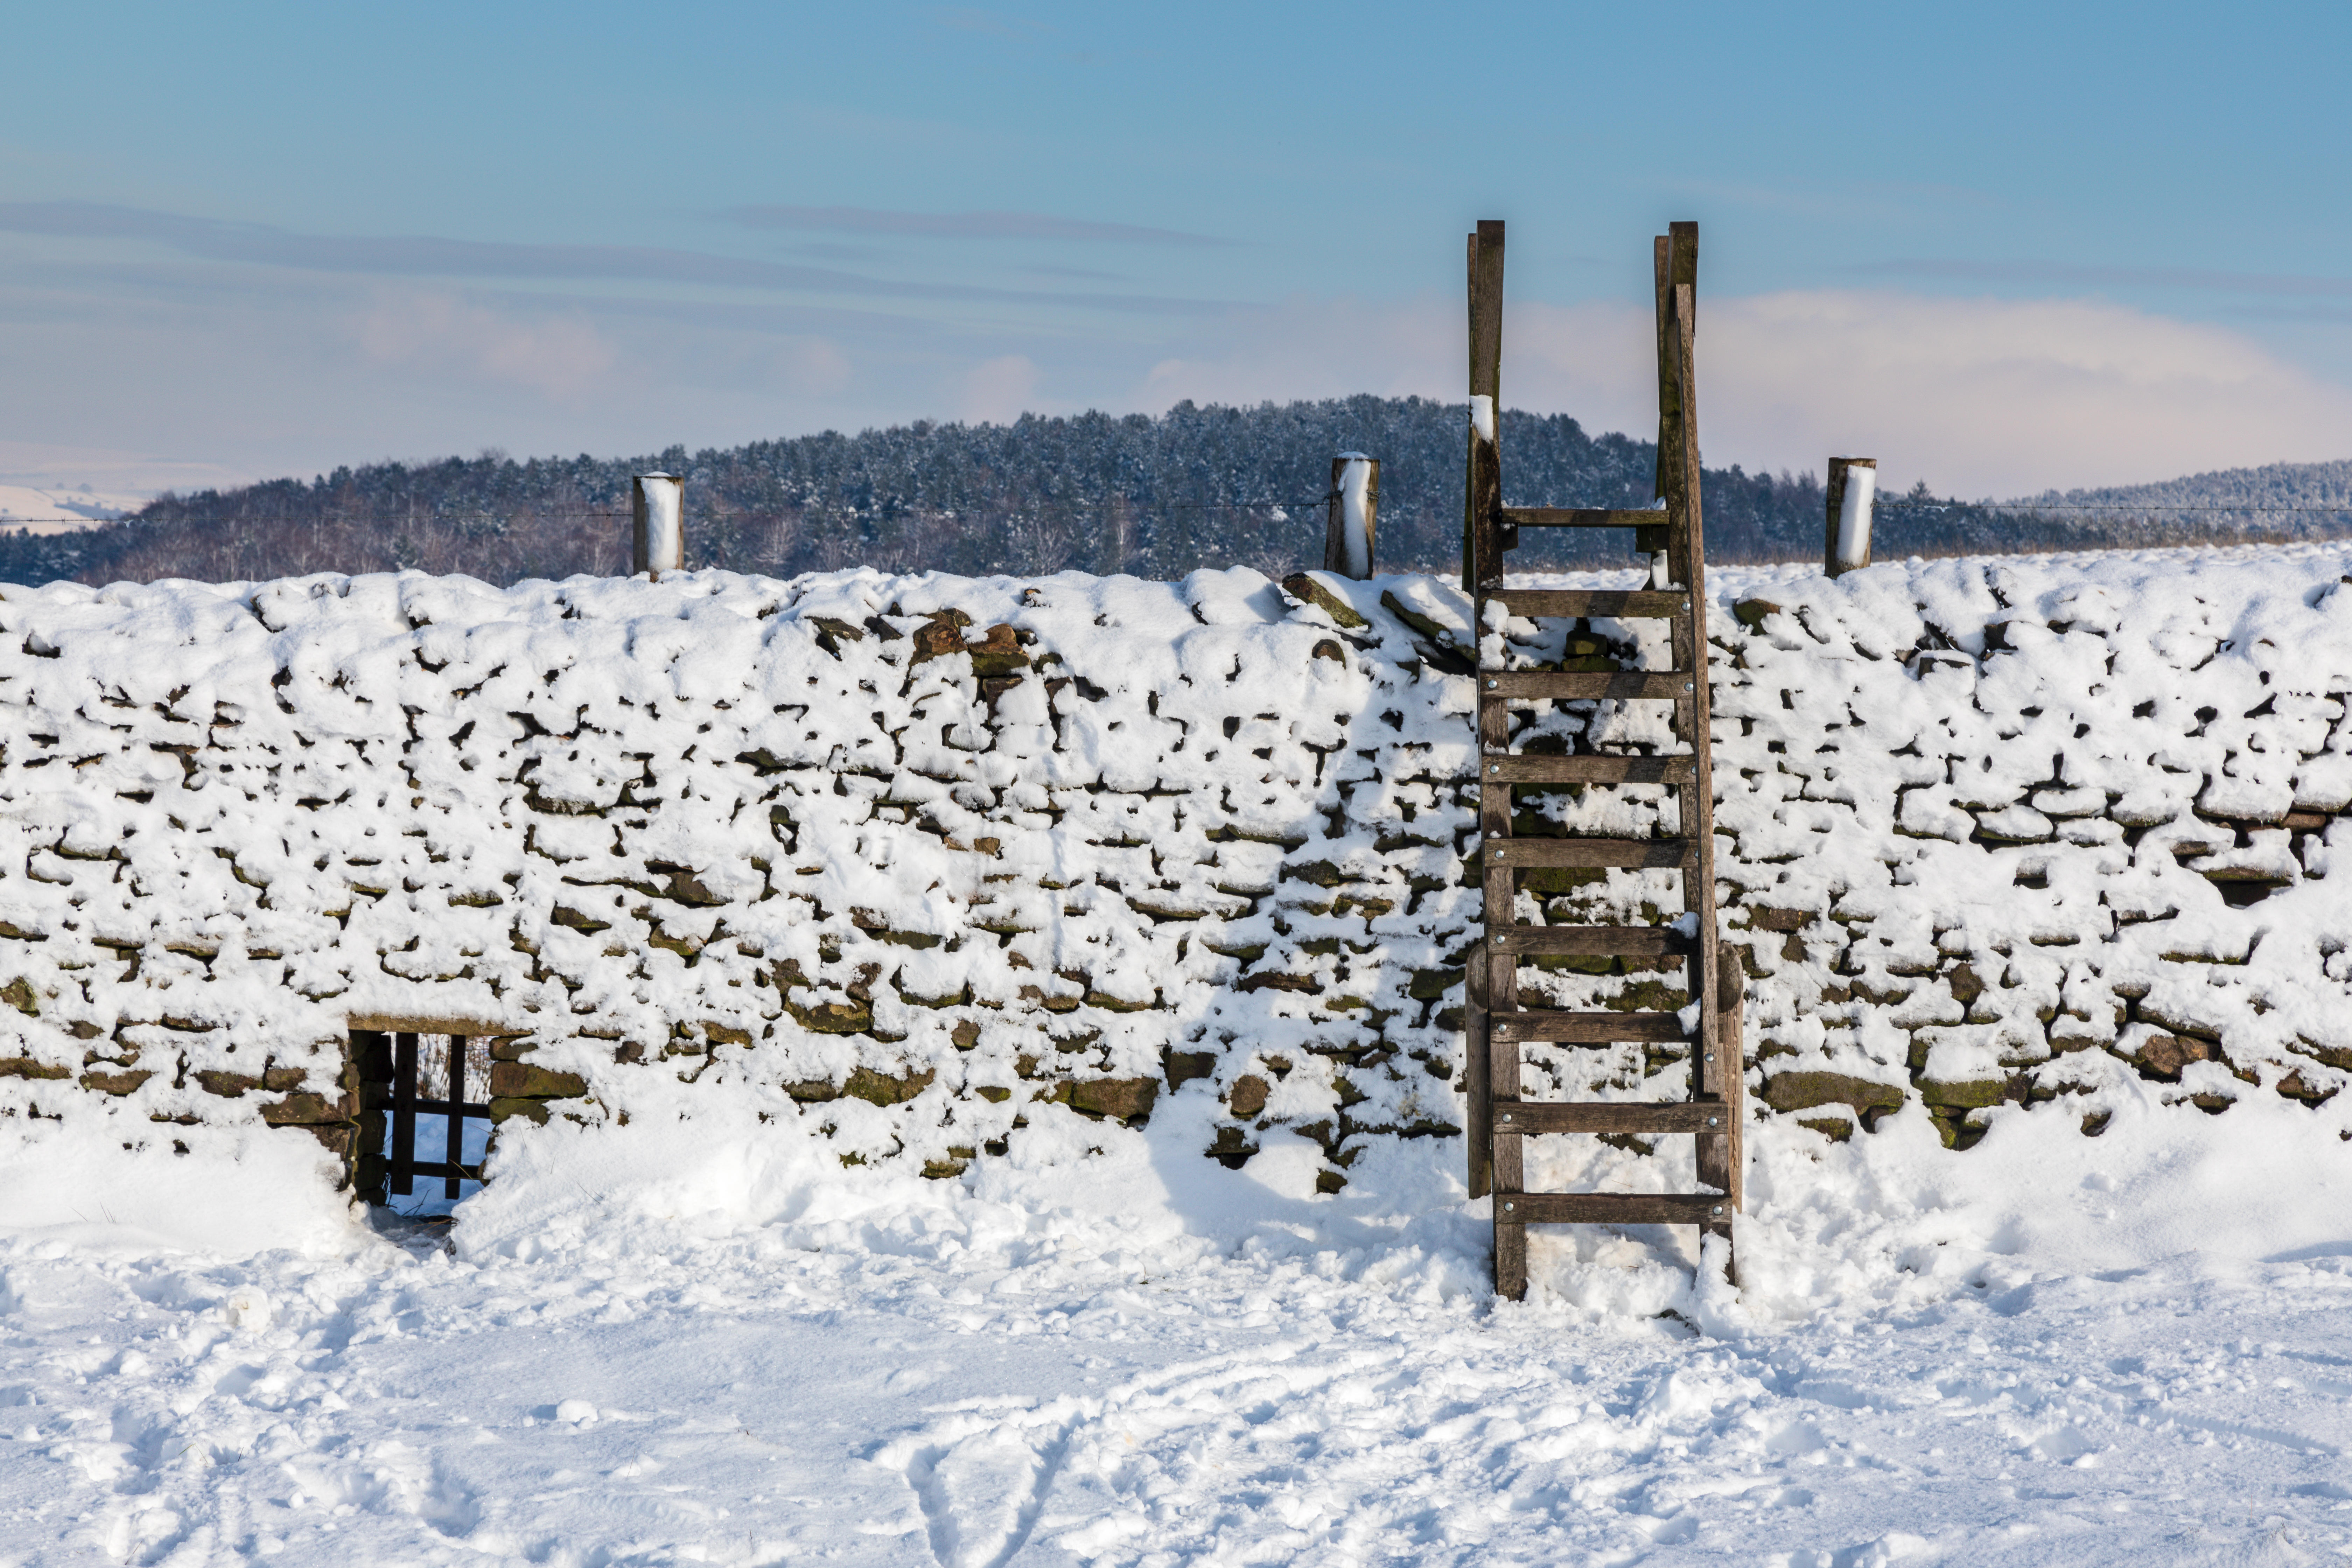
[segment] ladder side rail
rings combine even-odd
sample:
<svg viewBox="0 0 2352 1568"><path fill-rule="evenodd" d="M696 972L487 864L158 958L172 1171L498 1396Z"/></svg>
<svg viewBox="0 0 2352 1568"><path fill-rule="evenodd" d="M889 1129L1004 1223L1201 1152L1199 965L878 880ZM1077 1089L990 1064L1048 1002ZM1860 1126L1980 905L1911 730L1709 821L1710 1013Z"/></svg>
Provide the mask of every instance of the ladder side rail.
<svg viewBox="0 0 2352 1568"><path fill-rule="evenodd" d="M1464 1037L1464 1093L1465 1108L1466 1184L1469 1198L1486 1196L1493 1189L1491 1135L1492 1119L1490 1020L1487 1011L1487 979L1491 967L1486 943L1481 942L1472 950L1465 963L1465 998Z"/></svg>
<svg viewBox="0 0 2352 1568"><path fill-rule="evenodd" d="M1510 836L1512 788L1507 783L1481 782L1480 791L1482 918L1486 967L1485 1039L1486 1102L1484 1108L1491 1189L1496 1193L1517 1193L1524 1186L1521 1140L1517 1134L1496 1132L1493 1118L1496 1101L1518 1100L1520 1092L1519 1043L1512 1029L1496 1027L1496 1020L1517 1012L1517 957L1493 952L1492 934L1515 923L1517 865L1498 852ZM1501 700L1487 700L1482 691L1477 706L1480 755L1501 752L1507 743L1507 710ZM1507 1240L1497 1229L1498 1269ZM1522 1257L1524 1227L1514 1227L1520 1234Z"/></svg>
<svg viewBox="0 0 2352 1568"><path fill-rule="evenodd" d="M1504 583L1504 547L1499 457L1501 321L1504 273L1504 224L1482 219L1471 247L1469 346L1472 407L1467 504L1475 665L1481 683L1476 696L1477 756L1504 753L1508 744L1507 706L1498 692L1490 698L1484 685L1486 602ZM1498 1294L1519 1300L1526 1290L1526 1232L1515 1197L1524 1187L1522 1141L1517 1132L1496 1132L1493 1117L1496 1100L1517 1100L1520 1084L1518 1040L1511 1032L1492 1027L1495 1017L1517 1011L1517 958L1509 954L1498 962L1490 951L1486 967L1486 1092L1484 1121L1493 1197L1495 1280ZM1486 935L1515 920L1516 869L1488 849L1508 839L1512 826L1512 791L1507 782L1490 786L1480 774L1480 815L1483 925ZM1486 399L1483 420L1476 399Z"/></svg>
<svg viewBox="0 0 2352 1568"><path fill-rule="evenodd" d="M1678 455L1682 428L1680 417L1680 385L1674 370L1677 356L1673 323L1674 233L1654 237L1654 275L1656 335L1658 416L1654 495L1670 509L1681 471ZM1666 531L1669 568L1675 581L1687 583L1679 532L1669 521Z"/></svg>
<svg viewBox="0 0 2352 1568"><path fill-rule="evenodd" d="M1720 1005L1719 1053L1725 1071L1721 1078L1725 1090L1709 1101L1722 1106L1723 1122L1720 1131L1710 1130L1700 1137L1697 1146L1697 1180L1724 1193L1733 1213L1742 1212L1744 1194L1744 1075L1738 1067L1743 1058L1744 998L1738 975L1727 973L1718 1000Z"/></svg>
<svg viewBox="0 0 2352 1568"><path fill-rule="evenodd" d="M1705 776L1706 732L1701 728L1701 711L1695 692L1674 700L1674 731L1689 747L1693 764L1689 779L1676 789L1677 816L1676 835L1688 848L1679 866L1683 912L1694 917L1695 937L1687 952L1684 967L1685 995L1699 1002L1709 996L1706 955L1709 931L1700 893L1702 883L1711 887L1713 869L1706 847L1693 836L1698 781ZM1706 1068L1715 1054L1704 1021L1708 1009L1701 1005L1702 1025L1690 1040L1688 1094L1694 1102L1713 1099ZM1686 610L1672 618L1670 634L1675 667L1692 670L1698 645L1693 616ZM1680 526L1671 533L1676 561L1689 558ZM1696 688L1704 676L1694 676L1692 683Z"/></svg>
<svg viewBox="0 0 2352 1568"><path fill-rule="evenodd" d="M1486 953L1484 941L1465 966L1465 1058L1468 1193L1474 1199L1494 1191L1492 1016L1496 967ZM1490 300L1487 286L1491 275L1498 295L1502 226L1483 222L1466 238L1468 379L1471 395L1493 398L1499 387L1499 299ZM1464 590L1472 596L1473 664L1483 618L1482 587L1491 561L1497 559L1488 544L1486 512L1499 500L1498 450L1475 418L1467 422L1464 535ZM1478 776L1481 836L1493 833L1491 812L1499 795L1507 831L1510 790L1490 788L1482 771ZM1484 756L1489 751L1486 704L1477 703L1475 755ZM1490 857L1480 856L1483 889ZM1482 910L1482 928L1492 920Z"/></svg>
<svg viewBox="0 0 2352 1568"><path fill-rule="evenodd" d="M1481 945L1465 963L1464 1092L1465 1105L1466 1187L1471 1199L1486 1195L1491 1190L1491 1090L1488 1079L1487 965ZM1475 421L1465 420L1465 506L1461 539L1463 591L1475 595L1477 587L1476 511L1480 485L1481 445ZM1467 381L1474 388L1477 380L1479 237L1475 228L1466 237L1465 296L1466 305ZM1482 809L1486 792L1482 772L1480 795ZM1474 742L1474 754L1484 750Z"/></svg>
<svg viewBox="0 0 2352 1568"><path fill-rule="evenodd" d="M1470 421L1468 479L1465 500L1465 591L1474 596L1474 610L1484 611L1475 599L1490 585L1499 586L1503 577L1501 499L1498 443L1501 409L1499 374L1504 266L1504 225L1498 220L1481 220L1469 244L1469 388L1474 416ZM1483 430L1475 411L1479 398L1486 398L1490 415Z"/></svg>
<svg viewBox="0 0 2352 1568"><path fill-rule="evenodd" d="M1689 588L1691 554L1685 475L1677 460L1683 437L1685 410L1680 334L1675 285L1680 238L1679 226L1654 240L1660 416L1657 489L1666 504L1669 565L1677 583ZM1675 700L1674 732L1690 747L1692 784L1679 790L1677 833L1690 841L1696 818L1694 798L1706 745L1695 691ZM1674 666L1691 672L1694 689L1704 678L1691 599L1685 599L1670 621ZM1698 929L1685 965L1685 994L1699 1001L1702 1017L1707 1010L1706 949L1710 927L1696 921ZM1703 847L1693 841L1693 858L1684 865L1681 881L1685 913L1700 914L1699 883L1711 878L1712 865ZM1690 1047L1689 1095L1696 1101L1709 1098L1705 1069L1712 1055L1704 1024Z"/></svg>
<svg viewBox="0 0 2352 1568"><path fill-rule="evenodd" d="M1736 1055L1739 1014L1736 999L1727 1010L1725 994L1734 982L1723 970L1723 949L1717 919L1712 821L1711 688L1705 677L1709 646L1706 634L1702 478L1696 427L1696 225L1675 224L1673 279L1680 431L1678 458L1690 600L1693 669L1698 671L1693 694L1696 777L1689 793L1685 832L1697 842L1697 866L1688 875L1694 886L1701 975L1697 1084L1707 1098L1733 1108L1733 1130L1701 1143L1715 1184L1726 1193L1728 1215L1705 1228L1732 1240L1729 1215L1738 1213L1743 1174L1736 1117L1744 1084L1744 1062Z"/></svg>
<svg viewBox="0 0 2352 1568"><path fill-rule="evenodd" d="M1734 1214L1744 1213L1744 1130L1746 1121L1744 1058L1744 985L1735 974L1724 1016L1720 1043L1724 1053L1727 1134L1724 1141L1727 1169L1723 1187ZM1738 1283L1735 1266L1730 1280L1735 1286Z"/></svg>
<svg viewBox="0 0 2352 1568"><path fill-rule="evenodd" d="M1681 833L1694 844L1696 862L1685 872L1685 911L1696 918L1697 941L1693 974L1699 1022L1692 1076L1695 1093L1713 1099L1721 1093L1717 1000L1719 962L1712 844L1710 701L1706 679L1703 526L1695 385L1695 328L1697 241L1696 223L1675 223L1663 247L1665 319L1662 325L1669 363L1661 364L1662 390L1671 381L1675 462L1667 476L1668 529L1678 557L1674 563L1688 596L1684 615L1676 619L1678 664L1694 672L1692 694L1676 707L1694 760L1694 783L1683 793Z"/></svg>
<svg viewBox="0 0 2352 1568"><path fill-rule="evenodd" d="M1465 508L1461 533L1462 588L1465 595L1475 595L1477 587L1477 507L1481 455L1475 419L1466 421ZM1478 380L1479 310L1478 305L1479 263L1479 236L1475 228L1467 236L1466 249L1467 351L1468 358L1467 382L1475 396Z"/></svg>

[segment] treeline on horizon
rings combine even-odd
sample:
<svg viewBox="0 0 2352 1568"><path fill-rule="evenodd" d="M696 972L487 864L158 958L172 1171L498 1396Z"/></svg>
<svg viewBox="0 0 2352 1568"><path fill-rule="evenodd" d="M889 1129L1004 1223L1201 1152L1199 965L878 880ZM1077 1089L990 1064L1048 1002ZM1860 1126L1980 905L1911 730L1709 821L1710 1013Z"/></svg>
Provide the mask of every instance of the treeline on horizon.
<svg viewBox="0 0 2352 1568"><path fill-rule="evenodd" d="M1366 396L1245 408L1183 403L1161 416L1024 416L1009 426L918 423L846 436L835 432L691 453L681 447L635 458L513 460L499 453L415 464L384 462L231 489L165 495L123 522L60 535L0 535L0 581L147 581L173 577L221 581L415 568L497 583L627 572L630 477L655 470L684 474L688 564L782 576L852 566L1029 575L1072 569L1173 580L1201 566L1250 565L1275 576L1319 561L1331 457L1353 449L1382 459L1379 558L1382 570L1458 571L1466 406L1422 399ZM2126 489L2081 513L1937 500L1921 487L1884 505L1874 530L1877 558L2336 535L2347 518L2187 510L2169 492L2200 481L2175 481L2142 510ZM1654 444L1615 433L1593 437L1568 416L1506 411L1500 434L1508 504L1646 507L1654 495ZM1825 501L1819 474L1748 473L1737 467L1704 471L1707 558L1726 563L1819 559ZM1627 564L1630 533L1529 530L1513 570ZM2280 470L2243 470L2244 505L2273 498ZM2088 491L2036 503L2086 503Z"/></svg>

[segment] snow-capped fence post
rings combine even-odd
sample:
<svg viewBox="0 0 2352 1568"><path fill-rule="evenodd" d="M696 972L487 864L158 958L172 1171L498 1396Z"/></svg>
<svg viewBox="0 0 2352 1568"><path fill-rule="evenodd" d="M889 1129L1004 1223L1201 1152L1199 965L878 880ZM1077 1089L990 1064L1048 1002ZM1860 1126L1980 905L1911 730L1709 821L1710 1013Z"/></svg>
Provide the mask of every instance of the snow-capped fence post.
<svg viewBox="0 0 2352 1568"><path fill-rule="evenodd" d="M1367 580L1373 574L1379 491L1380 460L1352 450L1337 455L1332 461L1331 492L1328 500L1324 570L1355 580Z"/></svg>
<svg viewBox="0 0 2352 1568"><path fill-rule="evenodd" d="M656 581L664 571L683 571L682 478L659 472L635 476L632 486L632 573L651 574Z"/></svg>
<svg viewBox="0 0 2352 1568"><path fill-rule="evenodd" d="M1824 555L1824 573L1832 577L1871 564L1871 532L1874 499L1875 458L1833 458L1829 459Z"/></svg>

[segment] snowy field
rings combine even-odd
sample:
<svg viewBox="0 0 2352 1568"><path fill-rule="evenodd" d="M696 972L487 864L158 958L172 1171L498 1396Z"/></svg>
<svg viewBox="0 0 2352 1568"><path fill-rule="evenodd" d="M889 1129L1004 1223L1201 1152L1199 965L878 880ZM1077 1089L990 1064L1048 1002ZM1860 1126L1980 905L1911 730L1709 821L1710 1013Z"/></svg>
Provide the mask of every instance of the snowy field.
<svg viewBox="0 0 2352 1568"><path fill-rule="evenodd" d="M2352 1242L2291 1242L2345 1225L2344 1145L2284 1102L2214 1120L2157 1110L2153 1099L2094 1144L2054 1117L2017 1118L1968 1154L1947 1153L1916 1111L1845 1146L1782 1122L1759 1127L1742 1296L1688 1268L1682 1232L1569 1233L1538 1241L1537 1300L1497 1307L1486 1295L1478 1206L1460 1205L1451 1146L1424 1141L1330 1199L1286 1184L1276 1148L1241 1173L1200 1160L1193 1133L1166 1119L1109 1142L1097 1125L1045 1118L966 1186L897 1176L845 1181L824 1144L774 1129L622 1130L512 1165L446 1230L356 1223L255 1169L225 1213L209 1193L171 1193L166 1155L144 1227L99 1223L13 1237L0 1255L0 1562L605 1563L2310 1563L2352 1552ZM73 1183L75 1150L37 1146L16 1156ZM307 1244L232 1259L266 1233Z"/></svg>
<svg viewBox="0 0 2352 1568"><path fill-rule="evenodd" d="M2261 1080L2210 1116L2104 1050L2065 1058L2106 1065L2085 1094L1994 1108L1982 1142L1950 1152L1916 1099L1843 1143L1781 1116L1754 1125L1738 1289L1676 1229L1558 1229L1534 1237L1529 1301L1497 1305L1486 1294L1486 1205L1464 1202L1458 1140L1375 1139L1336 1196L1315 1192L1324 1152L1278 1126L1239 1172L1202 1159L1219 1107L1204 1084L1166 1096L1139 1131L1036 1104L1003 1154L945 1182L885 1165L847 1169L814 1123L646 1080L625 1124L512 1136L449 1225L352 1214L326 1188L326 1162L299 1132L186 1127L187 1154L122 1145L102 1119L15 1123L0 1144L0 1565L108 1563L949 1564L1402 1563L2300 1563L2352 1554L2352 1096L2307 1108ZM2262 907L2333 921L2344 902L2317 874ZM2320 994L2308 975L2244 1005L2249 1029ZM1631 1157L1604 1149L1561 1184L1626 1171ZM2273 984L2257 965L2221 963L2211 987ZM1718 597L1756 587L1793 574L1717 574ZM2261 554L2180 553L2183 571L2210 559L2261 569ZM2291 553L2297 585L2336 558Z"/></svg>

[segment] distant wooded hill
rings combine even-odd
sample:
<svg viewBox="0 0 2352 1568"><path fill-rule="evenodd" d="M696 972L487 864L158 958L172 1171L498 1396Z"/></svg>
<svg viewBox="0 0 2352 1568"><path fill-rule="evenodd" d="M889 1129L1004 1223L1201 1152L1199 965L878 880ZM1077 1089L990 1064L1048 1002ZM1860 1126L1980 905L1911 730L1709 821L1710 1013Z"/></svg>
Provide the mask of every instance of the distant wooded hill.
<svg viewBox="0 0 2352 1568"><path fill-rule="evenodd" d="M228 490L164 496L122 523L51 537L0 536L0 581L234 580L414 567L493 581L625 572L629 476L656 469L685 474L689 563L782 575L852 565L1027 575L1069 568L1172 579L1202 565L1249 564L1276 574L1318 560L1331 456L1356 449L1382 458L1380 555L1383 567L1457 567L1466 407L1415 398L1361 397L1243 408L1182 404L1162 416L1026 416L1009 426L919 423L845 436L835 432L691 453L681 447L639 457L511 459L499 453L415 464L384 462ZM2218 500L2242 507L2316 496L2352 504L2352 463L2210 474L2164 486L2046 498L2067 507L2135 509L2042 513L1913 495L1892 499L1875 531L1880 558L2226 537L2334 532L2344 516L2167 511ZM1654 446L1622 435L1589 436L1572 417L1507 411L1501 433L1509 503L1639 508L1653 497ZM1818 557L1824 501L1818 475L1748 473L1738 468L1705 471L1705 524L1710 559L1742 562ZM1529 531L1514 568L1622 563L1630 535Z"/></svg>

